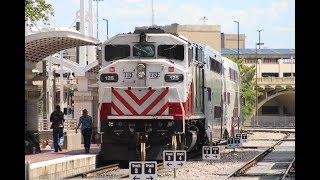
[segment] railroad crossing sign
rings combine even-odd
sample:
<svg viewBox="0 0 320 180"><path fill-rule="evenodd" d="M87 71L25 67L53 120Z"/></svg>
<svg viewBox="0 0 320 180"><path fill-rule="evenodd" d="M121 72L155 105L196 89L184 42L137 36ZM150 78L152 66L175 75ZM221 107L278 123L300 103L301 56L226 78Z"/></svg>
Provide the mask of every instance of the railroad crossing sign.
<svg viewBox="0 0 320 180"><path fill-rule="evenodd" d="M184 150L175 150L177 151L171 150L164 150L163 153L163 160L164 168L180 168L185 166L186 164L186 151Z"/></svg>
<svg viewBox="0 0 320 180"><path fill-rule="evenodd" d="M241 147L241 145L240 138L229 138L227 142L227 147L230 148L237 148Z"/></svg>
<svg viewBox="0 0 320 180"><path fill-rule="evenodd" d="M247 133L242 133L241 136L241 141L243 142L247 142Z"/></svg>
<svg viewBox="0 0 320 180"><path fill-rule="evenodd" d="M218 146L203 146L202 149L202 159L206 160L219 159L220 159L220 150Z"/></svg>
<svg viewBox="0 0 320 180"><path fill-rule="evenodd" d="M131 180L150 180L157 179L157 162L155 161L143 161L145 162L139 161L132 161L130 162L129 163L129 173L130 171L129 178Z"/></svg>

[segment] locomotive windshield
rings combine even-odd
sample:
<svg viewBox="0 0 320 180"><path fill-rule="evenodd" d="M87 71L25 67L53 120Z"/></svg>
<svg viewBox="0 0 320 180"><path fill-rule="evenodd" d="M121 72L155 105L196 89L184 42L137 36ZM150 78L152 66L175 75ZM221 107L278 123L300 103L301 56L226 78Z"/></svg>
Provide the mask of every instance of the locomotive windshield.
<svg viewBox="0 0 320 180"><path fill-rule="evenodd" d="M154 45L148 44L135 44L133 47L133 56L146 57L153 57L155 54L155 49Z"/></svg>
<svg viewBox="0 0 320 180"><path fill-rule="evenodd" d="M110 61L124 58L130 56L130 46L128 45L106 45L105 48L105 59L106 61Z"/></svg>
<svg viewBox="0 0 320 180"><path fill-rule="evenodd" d="M184 58L184 46L182 45L159 45L158 48L158 55L164 57L169 58L167 59L172 59L183 60Z"/></svg>

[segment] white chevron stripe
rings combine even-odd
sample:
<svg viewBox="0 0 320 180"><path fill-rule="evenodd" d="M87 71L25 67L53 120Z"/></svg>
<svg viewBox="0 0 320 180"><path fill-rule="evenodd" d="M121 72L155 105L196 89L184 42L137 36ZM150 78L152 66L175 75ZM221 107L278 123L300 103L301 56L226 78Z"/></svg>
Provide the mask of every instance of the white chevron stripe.
<svg viewBox="0 0 320 180"><path fill-rule="evenodd" d="M122 90L116 90L127 103L132 106L133 109L139 114L141 114L145 109L149 107L152 102L165 90L156 90L140 107L124 90L120 89ZM112 93L112 102L126 115L133 115L125 106L122 102L120 102ZM164 105L167 101L167 99L165 95L147 114L148 115L153 115L159 111ZM148 90L140 90L142 91L135 90L131 90L136 96L139 100L140 99L146 94L150 91ZM111 114L114 115L118 115L116 111L112 108L111 110ZM168 108L161 114L164 115L168 115L169 113Z"/></svg>

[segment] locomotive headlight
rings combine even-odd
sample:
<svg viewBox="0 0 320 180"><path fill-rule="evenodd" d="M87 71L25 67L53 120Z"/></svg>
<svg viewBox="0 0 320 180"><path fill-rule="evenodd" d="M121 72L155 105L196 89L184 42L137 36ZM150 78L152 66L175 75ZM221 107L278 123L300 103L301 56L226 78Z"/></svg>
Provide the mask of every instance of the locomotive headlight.
<svg viewBox="0 0 320 180"><path fill-rule="evenodd" d="M139 79L140 79L144 78L146 74L145 73L146 66L145 65L140 63L139 65L138 63L137 70L137 75Z"/></svg>
<svg viewBox="0 0 320 180"><path fill-rule="evenodd" d="M111 120L108 124L109 127L113 127L114 124Z"/></svg>
<svg viewBox="0 0 320 180"><path fill-rule="evenodd" d="M145 72L138 72L138 78L141 79L145 77Z"/></svg>

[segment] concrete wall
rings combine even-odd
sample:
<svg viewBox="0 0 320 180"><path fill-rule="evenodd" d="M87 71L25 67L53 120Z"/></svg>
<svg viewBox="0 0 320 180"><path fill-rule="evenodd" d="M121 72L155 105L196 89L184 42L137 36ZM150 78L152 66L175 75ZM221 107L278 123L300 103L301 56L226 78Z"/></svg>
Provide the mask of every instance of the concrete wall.
<svg viewBox="0 0 320 180"><path fill-rule="evenodd" d="M179 25L177 28L177 33L180 35L187 37L189 41L194 42L205 44L220 52L221 52L221 26L219 25Z"/></svg>
<svg viewBox="0 0 320 180"><path fill-rule="evenodd" d="M285 63L280 61L276 63L262 63L264 62L258 63L257 69L258 67L258 78L260 78L263 72L264 73L279 73L279 77L283 77L283 73L295 73L295 63ZM255 63L244 63L244 65L251 66L251 65L255 65Z"/></svg>
<svg viewBox="0 0 320 180"><path fill-rule="evenodd" d="M28 169L25 170L29 173L27 173L29 177L28 179L31 180L49 179L51 180L62 179L66 177L78 174L84 172L92 170L96 168L96 155L76 155L78 156L73 156L55 159L41 162L34 163L30 164Z"/></svg>
<svg viewBox="0 0 320 180"><path fill-rule="evenodd" d="M221 48L238 48L238 34L227 34L221 33ZM243 34L239 34L239 49L241 49L245 48L245 35Z"/></svg>

